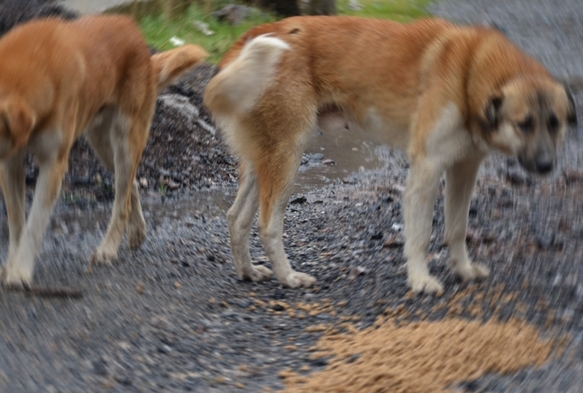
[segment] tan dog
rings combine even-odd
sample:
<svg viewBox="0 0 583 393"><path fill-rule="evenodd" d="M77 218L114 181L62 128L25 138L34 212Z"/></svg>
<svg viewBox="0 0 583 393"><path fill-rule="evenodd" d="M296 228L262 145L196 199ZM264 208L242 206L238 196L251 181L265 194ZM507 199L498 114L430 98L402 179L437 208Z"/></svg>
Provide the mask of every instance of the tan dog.
<svg viewBox="0 0 583 393"><path fill-rule="evenodd" d="M91 16L68 22L56 19L39 20L14 28L0 40L0 179L8 214L10 234L8 256L2 275L3 284L21 286L31 282L35 260L68 164L68 157L72 144L83 132L98 155L115 174L115 198L111 219L104 239L93 255L92 262L108 263L115 259L122 236L127 226L129 247L138 247L146 237L145 228L135 176L138 164L147 140L157 92L184 71L200 62L207 55L203 49L190 45L152 56L136 24L130 18L119 16ZM29 217L25 224L24 178L23 159L27 150L35 155L40 169Z"/></svg>
<svg viewBox="0 0 583 393"><path fill-rule="evenodd" d="M442 284L428 273L426 258L432 223L432 213L440 176L446 174L445 239L450 248L452 268L464 280L488 277L488 268L468 260L465 240L470 200L480 162L493 149L515 156L527 170L545 174L555 166L557 146L563 137L568 122L575 122L575 106L563 85L556 82L540 64L520 51L497 31L479 27L456 27L443 20L429 19L406 24L348 17L297 17L253 28L237 42L220 63L221 70L207 85L204 101L224 131L228 143L241 162L241 184L235 201L227 214L235 263L240 277L255 281L271 276L269 268L251 265L248 241L251 224L258 206L260 237L279 282L289 287L310 286L316 281L313 277L291 270L282 242L283 218L307 137L324 115L334 114L372 134L382 134L386 142L405 151L411 161L404 206L408 283L415 292L442 292Z"/></svg>

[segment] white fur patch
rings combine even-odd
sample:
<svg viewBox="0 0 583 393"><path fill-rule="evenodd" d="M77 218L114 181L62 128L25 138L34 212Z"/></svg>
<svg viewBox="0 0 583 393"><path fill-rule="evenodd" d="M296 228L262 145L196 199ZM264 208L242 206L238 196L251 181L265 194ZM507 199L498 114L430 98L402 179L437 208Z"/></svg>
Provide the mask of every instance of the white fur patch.
<svg viewBox="0 0 583 393"><path fill-rule="evenodd" d="M430 133L426 143L426 147L427 155L443 168L448 166L457 161L476 154L479 150L468 131L464 129L463 123L463 119L459 110L454 103L450 103L445 106L439 119Z"/></svg>
<svg viewBox="0 0 583 393"><path fill-rule="evenodd" d="M234 106L236 111L240 113L246 113L253 108L268 86L276 72L276 65L283 51L291 49L287 43L280 39L263 35L255 38L245 45L238 58L226 67L218 76L220 78L222 73L225 78L222 92L228 95L230 101Z"/></svg>
<svg viewBox="0 0 583 393"><path fill-rule="evenodd" d="M240 57L248 57L253 55L253 53L261 53L261 51L267 51L271 52L274 50L278 50L282 51L291 49L290 45L281 39L270 36L270 34L265 34L256 37L247 43L241 52Z"/></svg>

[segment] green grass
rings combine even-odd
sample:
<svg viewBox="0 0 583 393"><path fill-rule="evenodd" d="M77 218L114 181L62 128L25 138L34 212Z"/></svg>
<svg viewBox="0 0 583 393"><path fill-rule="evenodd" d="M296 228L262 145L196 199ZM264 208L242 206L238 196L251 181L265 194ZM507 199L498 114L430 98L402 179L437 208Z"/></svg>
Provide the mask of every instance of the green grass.
<svg viewBox="0 0 583 393"><path fill-rule="evenodd" d="M338 13L342 15L351 15L363 17L389 19L401 22L406 22L430 15L424 10L431 0L359 0L361 9L357 11L352 11L348 9L349 0L337 0Z"/></svg>
<svg viewBox="0 0 583 393"><path fill-rule="evenodd" d="M277 20L274 16L256 10L247 20L236 26L220 22L205 12L204 7L198 4L194 4L189 7L184 15L172 21L167 21L160 15L152 15L143 17L140 21L140 26L148 42L155 47L162 50L172 49L174 45L170 42L171 37L176 37L188 43L195 43L205 48L211 54L207 60L215 64L241 34L254 26ZM194 26L195 21L207 23L209 30L214 31L213 35L207 36Z"/></svg>
<svg viewBox="0 0 583 393"><path fill-rule="evenodd" d="M219 22L209 14L202 4L193 3L182 16L170 21L165 20L159 12L148 12L139 19L140 26L148 42L155 47L162 50L172 49L174 45L170 41L172 37L176 37L188 43L195 43L205 48L210 54L208 61L216 63L240 35L252 27L264 23L275 21L276 17L264 12L256 11L244 22L236 26L225 23ZM357 11L348 10L348 0L337 0L338 11L340 15L353 15L357 16L382 18L405 22L428 15L424 10L431 0L360 0L361 9ZM195 21L207 23L209 27L215 34L207 36L194 26ZM220 0L212 2L214 10L220 9L225 2Z"/></svg>

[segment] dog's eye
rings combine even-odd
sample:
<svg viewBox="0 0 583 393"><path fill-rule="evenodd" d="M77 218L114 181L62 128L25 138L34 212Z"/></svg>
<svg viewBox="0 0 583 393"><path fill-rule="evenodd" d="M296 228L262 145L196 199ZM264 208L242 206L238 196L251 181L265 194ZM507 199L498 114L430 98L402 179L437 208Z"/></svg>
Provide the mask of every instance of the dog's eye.
<svg viewBox="0 0 583 393"><path fill-rule="evenodd" d="M532 116L528 116L523 120L519 122L518 121L518 126L523 133L529 133L533 131L534 122Z"/></svg>
<svg viewBox="0 0 583 393"><path fill-rule="evenodd" d="M557 131L559 127L559 121L556 115L555 114L551 114L548 119L548 126L549 132L553 133L557 132Z"/></svg>

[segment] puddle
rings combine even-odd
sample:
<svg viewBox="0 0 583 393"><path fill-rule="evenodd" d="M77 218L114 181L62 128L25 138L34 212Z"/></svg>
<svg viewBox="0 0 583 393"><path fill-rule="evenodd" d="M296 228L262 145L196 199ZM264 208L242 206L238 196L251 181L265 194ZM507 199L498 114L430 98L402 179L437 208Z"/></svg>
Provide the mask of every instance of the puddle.
<svg viewBox="0 0 583 393"><path fill-rule="evenodd" d="M388 150L387 146L378 144L367 140L359 135L355 135L349 132L331 132L325 133L317 132L311 139L306 150L309 160L308 165L302 165L296 181L294 193L304 193L330 183L341 180L350 174L364 170L378 168L385 164L384 153Z"/></svg>

